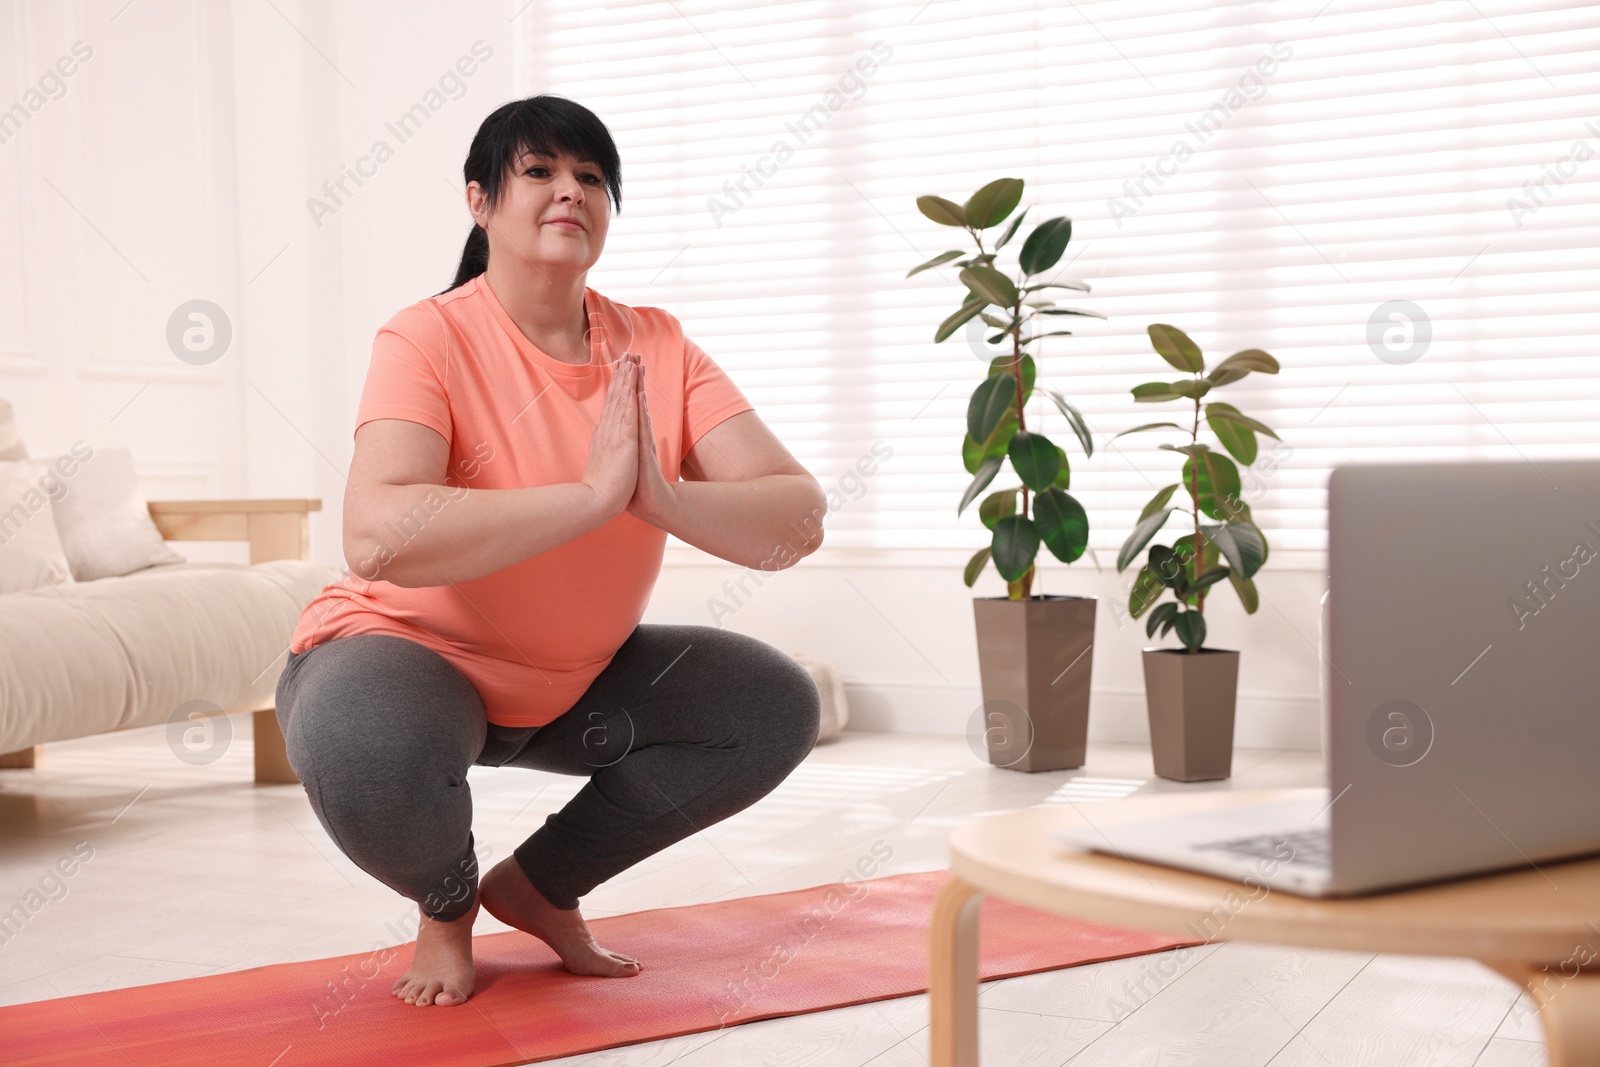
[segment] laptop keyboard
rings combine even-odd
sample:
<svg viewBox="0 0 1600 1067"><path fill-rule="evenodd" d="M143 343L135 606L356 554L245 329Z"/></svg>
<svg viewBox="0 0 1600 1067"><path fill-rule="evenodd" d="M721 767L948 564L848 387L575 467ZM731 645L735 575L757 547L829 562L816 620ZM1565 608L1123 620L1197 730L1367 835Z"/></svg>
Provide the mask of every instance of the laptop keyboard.
<svg viewBox="0 0 1600 1067"><path fill-rule="evenodd" d="M1196 849L1223 851L1235 855L1324 868L1329 867L1329 838L1327 829L1322 826L1283 834L1267 834L1194 845ZM1285 855L1284 845L1293 850L1292 855Z"/></svg>

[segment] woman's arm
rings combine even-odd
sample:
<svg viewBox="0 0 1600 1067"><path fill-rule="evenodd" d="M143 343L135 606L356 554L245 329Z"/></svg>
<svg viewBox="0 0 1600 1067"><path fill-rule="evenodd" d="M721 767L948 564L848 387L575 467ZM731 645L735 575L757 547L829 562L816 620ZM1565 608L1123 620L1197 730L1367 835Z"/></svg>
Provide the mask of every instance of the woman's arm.
<svg viewBox="0 0 1600 1067"><path fill-rule="evenodd" d="M678 538L716 556L760 570L772 571L787 568L821 545L828 502L816 479L793 457L753 410L730 416L704 434L682 461L682 482L663 484L652 447L639 452L640 475L632 512ZM640 506L639 501L648 494L651 505ZM652 483L665 492L648 493ZM642 428L648 431L648 414Z"/></svg>
<svg viewBox="0 0 1600 1067"><path fill-rule="evenodd" d="M622 361L591 441L588 465L581 481L518 489L478 490L446 485L449 443L432 428L401 419L375 419L360 426L344 501L343 547L351 573L366 580L384 580L402 586L435 586L481 577L556 547L602 525L626 508L637 474L636 361Z"/></svg>

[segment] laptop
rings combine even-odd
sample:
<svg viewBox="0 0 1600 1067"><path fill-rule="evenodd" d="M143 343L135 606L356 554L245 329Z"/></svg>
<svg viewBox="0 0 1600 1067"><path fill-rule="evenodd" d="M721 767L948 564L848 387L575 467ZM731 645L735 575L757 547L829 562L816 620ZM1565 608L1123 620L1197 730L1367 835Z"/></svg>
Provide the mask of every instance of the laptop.
<svg viewBox="0 0 1600 1067"><path fill-rule="evenodd" d="M1328 482L1329 581L1324 662L1326 789L1301 790L1275 803L1057 832L1058 839L1077 847L1259 883L1306 896L1344 896L1544 863L1600 849L1600 461L1521 461L1341 466Z"/></svg>

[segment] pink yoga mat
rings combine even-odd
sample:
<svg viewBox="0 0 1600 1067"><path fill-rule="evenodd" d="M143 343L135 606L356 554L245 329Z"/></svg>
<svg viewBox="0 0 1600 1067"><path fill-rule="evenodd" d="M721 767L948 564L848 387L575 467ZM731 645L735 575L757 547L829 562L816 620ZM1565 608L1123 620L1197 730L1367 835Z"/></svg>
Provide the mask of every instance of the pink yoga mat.
<svg viewBox="0 0 1600 1067"><path fill-rule="evenodd" d="M388 990L410 964L412 943L354 955L293 963L0 1008L0 1064L143 1067L502 1067L927 991L928 927L934 896L950 872L936 870L697 905L646 911L590 921L598 943L640 959L644 970L629 978L572 976L542 942L518 931L475 937L476 990L464 1006L419 1008L392 997ZM1193 942L1058 917L992 896L981 905L980 972L986 980L1153 952Z"/></svg>

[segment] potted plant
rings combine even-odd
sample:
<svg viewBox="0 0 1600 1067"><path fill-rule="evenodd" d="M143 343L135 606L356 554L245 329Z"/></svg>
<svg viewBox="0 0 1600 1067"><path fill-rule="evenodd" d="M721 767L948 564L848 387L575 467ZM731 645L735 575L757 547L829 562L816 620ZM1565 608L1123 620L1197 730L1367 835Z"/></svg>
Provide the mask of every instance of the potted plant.
<svg viewBox="0 0 1600 1067"><path fill-rule="evenodd" d="M1257 611L1260 599L1251 579L1268 557L1267 541L1241 497L1238 463L1250 466L1258 455L1257 433L1279 438L1273 430L1223 401L1201 402L1212 391L1253 373L1278 373L1279 363L1259 348L1236 352L1208 372L1200 349L1181 329L1157 323L1147 329L1153 348L1171 366L1192 376L1178 381L1144 383L1131 389L1136 402L1191 401L1194 410L1188 426L1165 421L1140 425L1115 436L1163 429L1188 433L1188 444L1161 443L1160 448L1185 455L1180 482L1164 487L1146 504L1117 558L1117 571L1124 571L1149 545L1146 560L1133 581L1128 611L1137 619L1148 611L1147 636L1176 632L1183 649L1145 648L1143 659L1154 768L1159 776L1182 781L1224 778L1230 775L1239 652L1205 647L1204 605L1209 588L1227 579L1248 613ZM1190 531L1167 545L1149 543L1174 513L1183 513ZM1202 417L1226 455L1200 440ZM1181 487L1188 507L1172 507L1169 502Z"/></svg>
<svg viewBox="0 0 1600 1067"><path fill-rule="evenodd" d="M958 503L958 515L986 490L1008 459L1022 484L988 493L978 506L979 518L990 532L989 544L974 553L962 576L969 589L990 561L1007 584L1007 596L973 598L983 697L982 728L990 764L1031 772L1081 767L1084 761L1095 606L1095 597L1030 595L1040 544L1066 564L1080 558L1087 546L1089 523L1083 507L1069 494L1070 468L1065 451L1043 434L1027 427L1023 413L1035 385L1036 367L1027 347L1044 337L1071 334L1048 326L1056 316L1104 316L1086 309L1059 307L1044 294L1051 289L1090 291L1084 282L1033 280L1058 263L1071 237L1071 220L1060 216L1038 223L1021 244L1016 278L995 267L996 256L1018 231L1027 209L1014 217L990 250L984 247L984 232L1004 223L1020 203L1023 180L1003 177L978 189L962 205L932 194L917 198L918 210L937 224L964 229L976 243L976 252L947 251L913 268L906 277L955 261L965 291L961 305L936 328L934 340L942 343L975 318L996 330L988 344L1010 342L1011 354L994 357L969 401L962 459L973 478ZM1081 413L1055 388L1045 390L1089 456L1094 443Z"/></svg>

